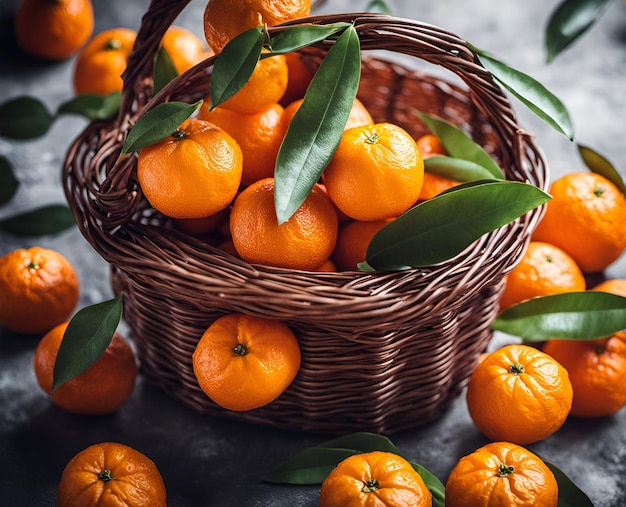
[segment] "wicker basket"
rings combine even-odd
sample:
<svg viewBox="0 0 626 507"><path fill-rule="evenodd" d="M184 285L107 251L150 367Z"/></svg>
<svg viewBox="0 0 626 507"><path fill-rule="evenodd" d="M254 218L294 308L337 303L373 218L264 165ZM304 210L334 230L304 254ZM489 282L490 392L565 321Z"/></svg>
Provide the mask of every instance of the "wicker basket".
<svg viewBox="0 0 626 507"><path fill-rule="evenodd" d="M64 175L66 195L83 235L111 266L114 291L124 293L124 315L135 342L145 377L174 397L203 413L266 425L328 433L362 430L390 433L432 421L459 395L480 353L487 347L505 274L517 263L543 210L535 209L520 219L480 238L454 259L429 268L390 273L339 272L327 273L295 271L246 263L203 242L168 228L168 220L149 207L136 180L136 157L117 158L127 132L139 116L158 103L171 100L191 102L206 96L214 57L204 61L169 84L155 97L151 97L152 63L162 35L189 0L154 0L144 18L126 75L120 115L112 121L91 123L69 148ZM376 120L396 122L417 137L427 131L415 114L415 109L446 118L464 128L496 158L510 180L529 182L545 190L548 178L546 165L531 136L519 128L509 101L462 39L444 30L414 21L376 14L342 14L299 19L290 24L309 22L322 24L346 21L354 23L364 51L360 97ZM302 357L301 370L292 385L273 403L250 412L229 412L217 406L202 393L195 380L191 358L196 344L205 328L219 316L234 311L284 320L298 336ZM403 54L447 69L458 84L382 59L380 53ZM319 43L313 50L324 53L329 43Z"/></svg>

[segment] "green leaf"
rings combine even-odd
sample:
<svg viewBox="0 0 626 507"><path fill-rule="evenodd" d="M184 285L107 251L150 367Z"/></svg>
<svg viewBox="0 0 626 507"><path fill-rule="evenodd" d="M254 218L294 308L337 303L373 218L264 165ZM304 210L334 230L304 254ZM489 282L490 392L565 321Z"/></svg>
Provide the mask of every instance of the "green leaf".
<svg viewBox="0 0 626 507"><path fill-rule="evenodd" d="M261 54L265 35L262 27L255 27L242 33L230 41L216 58L211 78L210 89L210 109L213 109L233 96L246 84L253 73Z"/></svg>
<svg viewBox="0 0 626 507"><path fill-rule="evenodd" d="M9 161L6 157L0 155L0 205L1 205L11 200L19 187L19 183L14 174L13 169Z"/></svg>
<svg viewBox="0 0 626 507"><path fill-rule="evenodd" d="M393 270L429 266L452 258L481 236L516 219L525 213L549 200L549 195L533 185L505 180L492 180L460 185L419 204L380 229L371 240L366 253L366 262L377 270Z"/></svg>
<svg viewBox="0 0 626 507"><path fill-rule="evenodd" d="M432 507L445 507L445 487L437 477L424 467L416 463L410 462L411 466L418 472L424 481L425 484L431 493L432 497Z"/></svg>
<svg viewBox="0 0 626 507"><path fill-rule="evenodd" d="M468 160L444 156L436 155L424 159L424 167L426 171L457 181L462 182L493 179L494 177L490 171L484 167Z"/></svg>
<svg viewBox="0 0 626 507"><path fill-rule="evenodd" d="M360 453L359 451L351 449L316 447L311 447L303 450L275 469L263 478L264 481L275 483L308 485L317 484L321 484L332 470L344 459L352 455Z"/></svg>
<svg viewBox="0 0 626 507"><path fill-rule="evenodd" d="M319 447L330 448L335 448L350 449L361 452L382 451L400 455L401 453L389 438L375 433L365 432L357 432L333 439L319 445Z"/></svg>
<svg viewBox="0 0 626 507"><path fill-rule="evenodd" d="M34 237L58 233L75 226L75 220L71 211L67 206L59 204L55 204L45 206L4 219L0 221L0 229L21 237Z"/></svg>
<svg viewBox="0 0 626 507"><path fill-rule="evenodd" d="M90 120L105 120L111 118L118 111L121 99L121 92L114 92L107 96L96 94L81 94L66 102L60 105L58 111L59 114L78 114Z"/></svg>
<svg viewBox="0 0 626 507"><path fill-rule="evenodd" d="M595 339L605 337L626 328L626 298L614 294L592 291L569 292L533 298L506 309L498 315L491 327L496 330L531 341L543 341L549 339Z"/></svg>
<svg viewBox="0 0 626 507"><path fill-rule="evenodd" d="M58 352L53 371L53 378L52 393L64 383L86 370L97 361L108 347L118 326L122 316L122 296L120 295L108 301L83 308L71 319L65 333Z"/></svg>
<svg viewBox="0 0 626 507"><path fill-rule="evenodd" d="M179 75L171 57L165 48L161 47L156 57L153 75L153 92L155 95L173 79Z"/></svg>
<svg viewBox="0 0 626 507"><path fill-rule="evenodd" d="M547 62L549 63L559 54L592 26L600 16L610 0L563 0L552 13L549 18L545 34L545 41Z"/></svg>
<svg viewBox="0 0 626 507"><path fill-rule="evenodd" d="M508 66L478 49L471 46L474 51L478 54L483 65L502 85L512 93L535 114L549 125L572 140L574 135L571 119L565 106L558 98L535 79L523 73Z"/></svg>
<svg viewBox="0 0 626 507"><path fill-rule="evenodd" d="M144 147L155 143L162 140L172 133L188 118L200 107L203 101L200 100L193 104L188 104L180 102L167 102L158 105L141 117L129 132L121 152L121 155L139 150Z"/></svg>
<svg viewBox="0 0 626 507"><path fill-rule="evenodd" d="M385 2L381 0L371 0L368 4L366 8L366 12L376 12L386 14L391 14L391 10Z"/></svg>
<svg viewBox="0 0 626 507"><path fill-rule="evenodd" d="M324 40L342 31L351 26L349 23L337 23L328 25L306 25L291 27L286 29L270 40L271 54L283 54L298 50L320 41ZM269 57L269 55L262 55L262 57Z"/></svg>
<svg viewBox="0 0 626 507"><path fill-rule="evenodd" d="M39 100L33 97L26 96L22 96L0 104L0 136L20 140L31 139L39 137L46 133L52 125L54 118L45 105Z"/></svg>
<svg viewBox="0 0 626 507"><path fill-rule="evenodd" d="M557 467L551 463L543 460L545 464L552 472L557 482L558 490L558 507L594 507L594 505L586 494L576 486L574 482L563 472Z"/></svg>
<svg viewBox="0 0 626 507"><path fill-rule="evenodd" d="M457 126L441 118L420 112L419 115L422 120L434 135L438 137L447 153L451 157L468 161L485 168L492 178L503 179L504 175L501 169L486 151Z"/></svg>
<svg viewBox="0 0 626 507"><path fill-rule="evenodd" d="M304 201L328 164L338 146L358 89L361 67L360 46L356 30L351 25L341 35L330 49L321 63L306 93L302 104L292 119L278 154L275 171L275 205L279 225L288 220Z"/></svg>
<svg viewBox="0 0 626 507"><path fill-rule="evenodd" d="M585 164L593 172L602 175L616 185L625 196L626 194L626 186L621 176L614 166L607 159L597 152L590 148L579 144L578 147L579 153Z"/></svg>

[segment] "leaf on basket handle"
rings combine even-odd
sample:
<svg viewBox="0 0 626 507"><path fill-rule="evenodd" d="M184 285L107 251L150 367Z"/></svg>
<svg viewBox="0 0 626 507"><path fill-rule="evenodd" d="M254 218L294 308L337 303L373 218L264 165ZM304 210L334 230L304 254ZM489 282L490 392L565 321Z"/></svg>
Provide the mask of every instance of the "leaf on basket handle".
<svg viewBox="0 0 626 507"><path fill-rule="evenodd" d="M12 166L8 159L0 154L0 205L4 204L10 201L18 190L20 184L14 174Z"/></svg>
<svg viewBox="0 0 626 507"><path fill-rule="evenodd" d="M255 68L261 55L265 38L265 33L262 27L255 27L240 34L229 42L218 55L215 61L210 84L210 102L209 109L213 109L233 96L247 83Z"/></svg>
<svg viewBox="0 0 626 507"><path fill-rule="evenodd" d="M189 104L181 102L168 102L159 104L142 116L132 128L128 134L120 155L124 155L139 150L144 147L155 143L165 138L172 133L188 118L200 107L203 101L200 100L193 104Z"/></svg>
<svg viewBox="0 0 626 507"><path fill-rule="evenodd" d="M527 341L542 341L550 339L571 339L586 340L606 337L626 328L626 298L609 293L590 291L570 292L533 298L506 309L499 314L492 325L492 329L522 338Z"/></svg>
<svg viewBox="0 0 626 507"><path fill-rule="evenodd" d="M155 61L153 76L153 92L155 95L173 79L179 75L171 57L165 48L161 47L158 52Z"/></svg>
<svg viewBox="0 0 626 507"><path fill-rule="evenodd" d="M552 472L557 482L558 492L558 507L594 507L594 505L586 494L563 472L553 464L541 458L544 463Z"/></svg>
<svg viewBox="0 0 626 507"><path fill-rule="evenodd" d="M275 206L279 225L288 220L304 201L328 164L339 143L359 86L361 66L360 45L356 30L350 25L340 36L330 49L318 68L308 88L302 104L291 121L278 154L275 170Z"/></svg>
<svg viewBox="0 0 626 507"><path fill-rule="evenodd" d="M524 104L535 114L549 125L572 140L574 135L571 119L565 105L552 93L540 83L530 76L510 67L491 56L487 53L469 44L469 47L478 55L482 64L494 77L498 81Z"/></svg>
<svg viewBox="0 0 626 507"><path fill-rule="evenodd" d="M626 186L621 176L612 163L596 151L586 146L578 144L578 150L581 157L588 168L593 172L602 175L616 185L625 196L626 194Z"/></svg>
<svg viewBox="0 0 626 507"><path fill-rule="evenodd" d="M371 0L366 7L366 12L376 12L384 14L391 14L391 10L389 6L385 2L381 0Z"/></svg>
<svg viewBox="0 0 626 507"><path fill-rule="evenodd" d="M396 270L433 265L452 258L484 234L515 220L524 214L549 200L550 196L537 187L525 183L503 180L485 180L461 184L419 204L387 224L376 233L368 245L365 262L374 270Z"/></svg>
<svg viewBox="0 0 626 507"><path fill-rule="evenodd" d="M80 115L90 120L105 120L111 118L119 109L121 98L121 92L117 91L108 95L90 94L81 94L60 105L58 109L58 114L75 114Z"/></svg>
<svg viewBox="0 0 626 507"><path fill-rule="evenodd" d="M83 308L71 319L65 332L54 364L52 389L51 394L63 384L83 372L96 362L108 347L118 326L122 316L122 296L120 295L110 300Z"/></svg>
<svg viewBox="0 0 626 507"><path fill-rule="evenodd" d="M273 55L286 53L298 50L328 38L342 31L351 26L349 23L337 23L328 25L307 25L291 27L286 29L270 39L270 48ZM262 58L269 55L266 54L261 56Z"/></svg>
<svg viewBox="0 0 626 507"><path fill-rule="evenodd" d="M502 170L489 154L479 145L457 126L441 118L421 112L418 112L420 118L426 125L434 135L438 137L447 153L451 157L468 161L485 169L487 174L484 178L489 178L504 179L504 175ZM456 181L469 181L478 177L468 178L467 177ZM428 162L428 158L424 163L432 165L436 162Z"/></svg>
<svg viewBox="0 0 626 507"><path fill-rule="evenodd" d="M0 229L21 237L35 237L59 233L76 225L74 217L68 206L61 204L46 205L0 220Z"/></svg>
<svg viewBox="0 0 626 507"><path fill-rule="evenodd" d="M44 103L34 97L26 96L22 96L10 100L0 104L0 136L8 138L21 140L32 139L42 136L49 130L55 119Z"/></svg>
<svg viewBox="0 0 626 507"><path fill-rule="evenodd" d="M546 27L545 36L546 60L549 63L559 54L570 45L596 22L607 5L610 0L562 0L557 6L550 16Z"/></svg>

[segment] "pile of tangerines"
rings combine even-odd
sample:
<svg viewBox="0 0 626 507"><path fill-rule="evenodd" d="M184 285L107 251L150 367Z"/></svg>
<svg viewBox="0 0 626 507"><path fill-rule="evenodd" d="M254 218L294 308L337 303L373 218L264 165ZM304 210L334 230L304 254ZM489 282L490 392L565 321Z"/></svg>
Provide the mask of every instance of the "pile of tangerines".
<svg viewBox="0 0 626 507"><path fill-rule="evenodd" d="M315 70L294 53L260 60L249 82L233 97L214 109L207 100L196 117L187 120L169 137L138 152L137 177L149 203L184 232L207 240L248 262L301 270L356 270L370 240L381 227L419 202L432 197L459 183L424 171L424 158L447 153L432 133L415 140L397 124L377 123L357 98L336 152L318 184L292 218L279 226L275 213L273 175L278 149ZM541 347L513 344L484 355L471 376L466 393L470 417L492 443L459 460L446 483L446 506L486 504L557 506L558 488L551 470L523 446L544 439L558 430L568 416L604 417L626 406L626 332L609 337L592 341L550 340ZM600 273L621 256L626 246L626 198L611 181L595 173L575 172L552 182L551 200L520 263L508 274L501 310L536 296L586 290L585 274ZM216 320L201 337L191 360L199 386L214 402L228 410L251 410L272 402L291 384L301 365L297 338L284 322L232 313ZM60 253L42 248L12 251L0 258L0 323L18 333L44 335L34 352L34 369L41 388L50 395L55 361L68 321L79 299L79 281L70 263ZM121 90L121 75L137 34L128 28L115 28L92 36L93 14L89 0L24 0L14 23L21 48L41 58L63 59L79 51L74 68L75 93L109 94ZM96 505L106 505L108 494L123 495L129 506L165 506L165 488L157 468L146 456L121 444L107 442L87 448L68 463L59 484L58 505ZM431 496L419 474L403 459L393 454L377 452L354 455L337 466L321 487L321 506L368 505L370 495L384 500L386 505L432 505ZM209 0L205 11L204 26L208 49L199 37L179 27L170 27L162 42L179 73L222 49L239 32L263 24L272 25L309 14L310 2ZM116 410L131 396L137 373L137 361L130 343L117 333L105 353L87 370L60 386L50 397L61 409L78 414L105 414ZM591 289L626 296L626 280L609 280Z"/></svg>

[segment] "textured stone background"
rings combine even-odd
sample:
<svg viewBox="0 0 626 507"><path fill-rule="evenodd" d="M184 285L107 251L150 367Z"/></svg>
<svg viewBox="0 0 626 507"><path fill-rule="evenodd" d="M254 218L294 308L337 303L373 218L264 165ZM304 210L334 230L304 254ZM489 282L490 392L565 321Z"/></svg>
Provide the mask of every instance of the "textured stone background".
<svg viewBox="0 0 626 507"><path fill-rule="evenodd" d="M303 448L327 440L323 435L293 433L210 419L197 415L140 381L131 400L116 414L103 418L82 418L66 415L52 406L38 388L31 369L32 352L37 342L0 329L0 470L0 504L8 506L55 506L55 488L64 464L78 451L96 441L113 440L127 443L145 452L158 464L168 487L170 507L207 505L226 506L313 506L318 504L318 487L277 487L259 482L265 472ZM626 5L614 0L595 27L548 66L543 51L543 28L557 1L529 0L443 0L433 1L387 0L393 14L444 27L539 80L567 105L576 129L576 141L600 151L625 174L624 118L626 113ZM597 507L626 505L626 411L613 417L595 421L569 420L557 434L531 448L566 472L589 495ZM0 153L9 159L23 185L11 205L0 207L0 218L47 203L63 202L59 173L66 147L86 123L78 118L64 117L41 139L25 142L0 141ZM24 94L40 97L52 110L72 96L70 81L72 62L44 63L29 60L14 47L11 22L18 0L1 0L0 5L0 102ZM456 460L486 442L470 422L463 398L459 398L438 422L390 436L408 458L428 468L444 482ZM52 237L25 239L0 233L0 255L17 248L38 244L61 251L77 267L82 285L81 307L110 297L107 267L76 230ZM566 172L584 169L573 143L544 124L513 99L522 127L535 133L549 163L553 179ZM138 27L148 1L95 0L96 31L116 26ZM177 22L200 34L204 1L193 0ZM327 0L316 12L352 12L364 9L367 1ZM606 277L626 277L626 261L622 259L607 270Z"/></svg>

